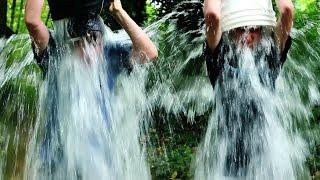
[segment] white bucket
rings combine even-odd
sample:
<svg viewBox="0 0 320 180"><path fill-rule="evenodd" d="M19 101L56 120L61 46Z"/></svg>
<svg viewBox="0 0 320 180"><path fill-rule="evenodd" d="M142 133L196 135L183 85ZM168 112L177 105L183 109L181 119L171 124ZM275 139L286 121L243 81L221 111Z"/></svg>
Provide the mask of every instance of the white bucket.
<svg viewBox="0 0 320 180"><path fill-rule="evenodd" d="M221 22L222 30L223 32L228 31L235 28L246 26L276 26L276 19L272 4L272 0L223 0L222 3L221 16L222 14Z"/></svg>

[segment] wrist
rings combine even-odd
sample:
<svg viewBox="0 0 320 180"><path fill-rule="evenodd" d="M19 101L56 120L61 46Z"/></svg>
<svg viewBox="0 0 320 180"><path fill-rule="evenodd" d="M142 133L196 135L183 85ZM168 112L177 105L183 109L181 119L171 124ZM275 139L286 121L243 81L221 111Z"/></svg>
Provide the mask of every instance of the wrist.
<svg viewBox="0 0 320 180"><path fill-rule="evenodd" d="M127 13L126 12L125 10L121 8L122 9L118 9L111 12L113 13L111 13L113 17L117 20L120 20L123 15Z"/></svg>

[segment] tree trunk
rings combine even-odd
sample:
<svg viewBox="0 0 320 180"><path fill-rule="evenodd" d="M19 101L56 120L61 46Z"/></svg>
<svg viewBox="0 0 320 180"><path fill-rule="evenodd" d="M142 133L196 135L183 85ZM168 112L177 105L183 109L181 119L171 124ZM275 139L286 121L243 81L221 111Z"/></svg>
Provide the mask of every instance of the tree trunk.
<svg viewBox="0 0 320 180"><path fill-rule="evenodd" d="M13 25L14 27L14 21L15 17L14 19L15 14L16 2L16 0L13 0L11 7L11 16L10 27L14 29Z"/></svg>
<svg viewBox="0 0 320 180"><path fill-rule="evenodd" d="M4 37L10 37L13 33L13 32L9 27L8 29L6 22L7 24L7 0L0 0L0 37L6 36Z"/></svg>
<svg viewBox="0 0 320 180"><path fill-rule="evenodd" d="M23 13L24 5L24 1L22 0L20 2L20 7L19 11L18 22L16 30L16 32L20 32L20 24ZM23 19L22 22L24 22Z"/></svg>
<svg viewBox="0 0 320 180"><path fill-rule="evenodd" d="M0 0L0 26L3 27L3 25L6 25L7 19L6 12L7 14L7 0Z"/></svg>

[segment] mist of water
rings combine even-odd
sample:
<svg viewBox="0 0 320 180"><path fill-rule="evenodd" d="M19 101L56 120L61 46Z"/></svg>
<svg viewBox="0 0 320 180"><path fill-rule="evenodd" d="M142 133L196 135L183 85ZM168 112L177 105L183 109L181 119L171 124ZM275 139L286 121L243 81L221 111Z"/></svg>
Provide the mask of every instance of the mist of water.
<svg viewBox="0 0 320 180"><path fill-rule="evenodd" d="M230 53L231 58L225 57L226 61L222 75L218 81L214 91L215 99L215 111L211 114L209 124L203 144L200 148L197 158L195 179L230 179L234 178L253 179L300 179L305 176L308 177L308 170L305 169L304 164L308 151L308 147L298 130L299 127L293 122L298 121L307 121L311 116L310 110L299 97L298 92L292 90L297 89L299 85L295 84L290 85L286 84L286 80L280 77L274 89L273 84L273 73L270 69L267 61L274 60L276 63L277 59L266 59L266 57L274 45L270 35L262 38L260 46L253 50L247 47L232 47ZM234 54L239 58L237 63L230 66ZM223 41L229 42L228 37L224 36Z"/></svg>
<svg viewBox="0 0 320 180"><path fill-rule="evenodd" d="M30 41L27 35L21 35L13 36L6 41L6 45L1 53L0 70L1 99L5 108L1 108L0 138L1 154L0 168L1 178L48 179L76 179L80 178L87 179L150 179L150 173L145 158L144 145L146 141L144 131L140 131L140 126L147 128L150 116L143 100L145 92L146 70L138 67L131 72L132 76L120 75L126 83L115 85L116 77L111 73L110 64L113 57L100 52L104 51L84 41L83 48L77 48L66 39L64 31L65 22L58 22L55 28L57 33L55 37L60 46L56 54L50 54L49 68L43 81L42 75L34 61L30 45ZM106 28L105 37L106 51L116 43L128 41L128 36L123 33L115 34ZM133 75L144 71L144 75ZM21 56L21 59L14 59ZM127 89L122 89L123 85ZM146 122L141 121L143 118Z"/></svg>
<svg viewBox="0 0 320 180"><path fill-rule="evenodd" d="M150 179L150 174L139 139L140 135L139 123L140 117L139 110L139 104L134 101L141 100L135 92L139 93L141 87L131 88L131 94L122 93L117 96L114 95L110 86L112 79L117 77L110 77L109 58L107 54L99 53L99 47L93 45L86 42L81 50L84 54L77 52L79 47L74 47L66 42L61 40L58 54L51 55L49 61L49 68L46 80L41 88L40 95L39 113L36 122L33 134L28 151L25 178L28 179L76 179L80 178L87 179ZM59 24L55 27L56 32L63 31L64 26ZM108 39L118 39L109 33ZM112 45L113 41L107 41L107 48ZM133 102L130 102L130 95L134 97ZM58 43L63 37L56 37ZM129 100L127 101L124 95L128 96ZM132 104L138 104L132 109ZM130 106L126 106L127 103L131 103ZM137 80L131 79L137 83ZM61 36L61 33L56 35Z"/></svg>
<svg viewBox="0 0 320 180"><path fill-rule="evenodd" d="M5 45L6 40L4 38L0 38L0 53Z"/></svg>
<svg viewBox="0 0 320 180"><path fill-rule="evenodd" d="M187 11L178 11L167 15L146 29L159 48L160 56L155 64L135 66L129 77L126 73L120 74L114 86L109 87L108 65L92 46L86 45L84 49L92 61L87 61L72 50L72 46L65 45L61 53L55 55L45 81L42 81L41 73L34 63L28 36L24 35L14 36L7 40L0 54L0 94L5 103L4 109L0 109L0 173L4 178L47 179L65 178L72 179L82 178L87 179L151 179L144 145L150 140L147 133L155 111L160 108L164 114L163 119L155 120L169 122L185 120L196 125L196 117L208 118L208 126L202 142L199 146L192 168L196 179L229 179L242 177L244 179L309 179L310 177L304 164L309 148L319 137L319 130L315 127L311 127L312 109L315 105L319 105L319 85L317 69L320 63L320 48L314 45L320 42L317 23L310 23L302 29L292 31L293 44L285 64L273 88L261 82L259 74L265 64L261 61L255 65L252 52L247 49L238 53L242 56L241 72L237 77L231 78L225 74L228 78L213 89L207 77L205 64L202 56L204 37L204 29L182 30L176 27L189 21L179 22L179 17L189 15ZM225 164L237 166L229 160L240 158L234 154L240 154L238 146L244 147L244 157L250 157L243 168L231 175ZM129 40L123 31L117 34L106 30L105 41L111 45L116 41ZM316 30L319 38L307 39L308 33ZM227 118L226 109L231 109L232 118ZM242 122L243 116L256 122ZM265 47L270 46L270 41L265 40ZM22 59L14 59L18 54ZM162 32L163 26L168 30ZM196 22L204 22L201 18Z"/></svg>
<svg viewBox="0 0 320 180"><path fill-rule="evenodd" d="M162 34L152 33L159 27L157 23L149 27L150 32L159 43L160 48L164 54L170 54L160 58L155 66L162 71L151 71L156 78L149 91L149 97L153 105L165 112L162 120L167 122L186 120L196 124L195 119L209 115L208 126L192 167L195 173L195 179L310 179L309 169L305 165L306 159L309 155L309 148L313 146L315 142L319 144L319 128L313 118L313 108L319 105L319 76L320 50L317 46L319 40L319 28L317 23L311 22L301 29L292 31L293 44L289 52L287 60L274 84L270 82L271 78L267 71L268 67L261 57L257 59L257 55L264 56L270 49L273 41L269 39L263 39L263 52L252 52L247 49L237 52L235 48L231 55L238 53L241 57L240 71L235 75L228 75L230 68L223 73L224 81L216 86L213 92L207 77L202 55L204 38L204 27L200 30L189 30L181 29L181 24L187 24L195 17L186 11L175 12L165 17L165 21L170 21L166 32ZM311 33L317 34L313 40L307 39ZM198 2L187 2L184 4L190 4ZM199 19L194 24L203 20Z"/></svg>

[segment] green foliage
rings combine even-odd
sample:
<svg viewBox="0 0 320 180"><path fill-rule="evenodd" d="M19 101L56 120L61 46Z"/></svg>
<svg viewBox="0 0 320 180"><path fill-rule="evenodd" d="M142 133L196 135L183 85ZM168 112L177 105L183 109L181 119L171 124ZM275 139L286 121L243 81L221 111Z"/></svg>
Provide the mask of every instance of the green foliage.
<svg viewBox="0 0 320 180"><path fill-rule="evenodd" d="M151 141L153 144L148 150L148 157L151 167L152 179L193 179L193 169L192 165L197 148L205 132L207 124L206 119L208 119L208 114L201 116L196 116L194 124L189 123L182 114L180 118L173 115L169 115L169 122L162 121L166 115L164 110L155 110L154 115L154 119L156 120L155 125L150 131Z"/></svg>
<svg viewBox="0 0 320 180"><path fill-rule="evenodd" d="M295 7L297 9L300 11L306 12L306 11L310 13L311 12L315 10L316 8L315 9L316 5L316 0L296 0Z"/></svg>
<svg viewBox="0 0 320 180"><path fill-rule="evenodd" d="M206 121L207 117L196 117L195 123L191 124L183 116L178 122L176 117L172 117L172 121L166 123L162 123L163 119L159 112L155 114L155 125L151 131L150 135L153 146L148 148L148 158L151 165L151 171L153 179L192 179L192 173L191 165L198 145L203 137L206 127ZM35 84L40 81L41 75L39 68L33 62L19 73L17 77L7 82L5 86L0 89L0 105L7 108L0 109L0 130L3 130L3 119L8 119L15 123L12 126L16 125L19 113L26 113L25 119L33 120L36 116L37 88ZM154 0L142 1L122 0L124 7L133 18L140 23L149 24L173 10L175 5L183 0ZM181 41L182 36L174 37L168 35L175 29L167 23L163 23L160 27L160 34L161 38L158 40L160 53L159 61L165 61L168 56L182 57L186 59L186 51L190 51L190 49L195 49L192 43L183 49L180 48L181 44L168 45L169 38L174 38L177 42ZM319 3L315 0L296 0L295 3L296 10L294 27L300 29L311 24L320 24L320 12ZM14 31L23 33L27 32L23 19L24 15L24 0L8 0L8 24ZM20 63L30 50L30 42L26 40L13 42L2 51L7 52L7 68ZM312 149L311 155L307 162L313 175L320 170L320 142L316 142L316 145ZM319 26L315 26L307 31L303 40L312 42L311 44L317 46L320 41L319 36ZM176 61L171 63L163 64L159 63L157 68L160 69L162 74L166 71L178 72L174 69ZM186 71L182 71L183 76L179 81L185 81L187 76L196 65L204 65L200 63L186 63ZM49 8L46 2L42 15L42 20L52 27L52 22L49 16ZM106 22L115 29L120 28L110 15L104 10L103 17ZM320 107L314 109L314 118L311 122L311 126L318 127L320 122ZM0 157L4 155L3 147L7 139L0 134ZM308 48L301 45L300 50L295 53L297 57L301 51L308 51ZM14 106L15 102L20 102L26 106L23 107ZM320 77L319 61L318 64L316 72L318 72L317 76ZM315 57L310 56L308 58L319 60ZM173 82L178 88L179 82ZM192 75L199 75L198 73L191 72ZM195 27L191 22L189 26Z"/></svg>
<svg viewBox="0 0 320 180"><path fill-rule="evenodd" d="M310 171L312 175L316 175L317 172L320 172L320 145L315 146L311 151L311 154L308 158L307 164L310 168Z"/></svg>
<svg viewBox="0 0 320 180"><path fill-rule="evenodd" d="M2 51L1 55L6 55L5 74L7 76L8 80L4 82L4 83L0 90L0 102L2 107L7 107L0 110L0 121L9 120L18 124L18 120L25 120L34 119L35 115L37 98L37 86L39 81L41 81L41 74L39 68L35 62L30 63L25 66L19 71L21 64L25 64L31 57L26 55L30 52L30 43L27 38L18 38L11 41ZM20 118L15 117L17 114ZM14 74L16 70L18 74ZM21 117L18 115L22 115Z"/></svg>
<svg viewBox="0 0 320 180"><path fill-rule="evenodd" d="M305 26L309 23L311 22L315 23L319 23L320 21L320 4L315 0L296 0L295 3L295 10L296 8L295 15L295 22L294 26L297 28L301 28Z"/></svg>
<svg viewBox="0 0 320 180"><path fill-rule="evenodd" d="M25 0L8 0L7 3L8 3L7 22L8 27L10 27L14 32L19 33L26 33L27 31L26 26L24 21L25 11L24 7L25 5ZM52 22L49 15L49 8L48 3L46 0L42 11L41 19L49 28L52 27Z"/></svg>
<svg viewBox="0 0 320 180"><path fill-rule="evenodd" d="M186 1L184 0L151 0L151 3L156 4L158 8L158 17L160 17L160 18L167 14L172 12L176 5L181 2Z"/></svg>
<svg viewBox="0 0 320 180"><path fill-rule="evenodd" d="M145 24L148 24L146 25L150 24L156 20L158 12L157 11L157 10L154 5L153 6L149 0L147 0L146 3L146 17Z"/></svg>
<svg viewBox="0 0 320 180"><path fill-rule="evenodd" d="M187 126L187 120L185 119L177 122L177 118L172 118L169 125L159 124L155 126L155 132L153 136L158 137L158 144L156 144L154 149L149 149L150 160L152 171L153 179L188 179L192 178L192 159L194 158L196 149L200 142L201 137L207 126L195 130L185 129L181 130L181 126ZM291 55L297 59L301 60L301 65L305 65L307 61L313 61L310 71L315 72L318 79L320 76L320 67L318 54L320 54L318 46L320 41L319 34L320 13L319 4L313 0L305 1L301 0L295 2L295 20L294 27L298 29L304 28L305 32L298 40L294 40L298 49L291 51ZM170 33L174 28L169 25L164 23L160 28L162 33L161 37L158 41L159 45L160 53L159 61L165 61L169 59L168 56L173 59L171 56L180 58L185 56L186 53L181 45L173 43L173 45L168 43L171 39ZM308 159L307 164L310 168L311 174L316 174L320 169L320 150L319 146L320 142L316 142L312 148L311 155ZM308 135L317 135L320 129L319 127L320 119L320 108L316 107L313 113L314 117L310 122L310 124L304 125L304 127ZM161 64L156 69L160 69L162 74L168 71L175 73L177 70L173 68L176 67L174 62L166 64ZM169 13L173 8L174 1L171 1L164 5L165 4L160 5L158 12L162 12L162 10ZM182 32L173 38L177 41L179 43L179 38L183 37ZM310 51L310 45L314 52L309 52L309 57L305 57L306 53L300 53ZM162 121L164 118L162 116L153 118L157 121ZM188 73L184 73L181 79L186 80ZM200 126L197 121L191 126ZM196 49L192 47L187 48L187 50ZM302 78L301 79L297 82L304 83ZM307 29L306 24L311 27ZM161 2L156 0L152 2ZM169 11L165 10L170 7ZM192 26L196 26L194 22ZM169 7L162 7L161 6L167 6Z"/></svg>
<svg viewBox="0 0 320 180"><path fill-rule="evenodd" d="M320 131L319 127L320 121L320 106L314 108L313 113L314 117L311 122L311 126L315 128L312 130L317 132L315 133L318 138L316 138L316 142L314 143L315 145L311 147L311 150L310 155L307 160L307 164L310 169L310 171L312 175L316 175L318 172L318 178L320 178L320 173L319 175L320 169L320 136L319 131Z"/></svg>
<svg viewBox="0 0 320 180"><path fill-rule="evenodd" d="M0 116L0 164L0 171L5 170L4 174L0 174L0 179L11 179L14 174L14 176L21 175L25 156L26 149L29 136L30 128L37 116L37 108L39 83L42 79L42 75L39 68L33 60L30 53L31 45L28 36L20 35L12 38L1 52L0 55L0 61L6 66L1 66L1 72L4 73L5 79L1 79L0 98L0 108Z"/></svg>

